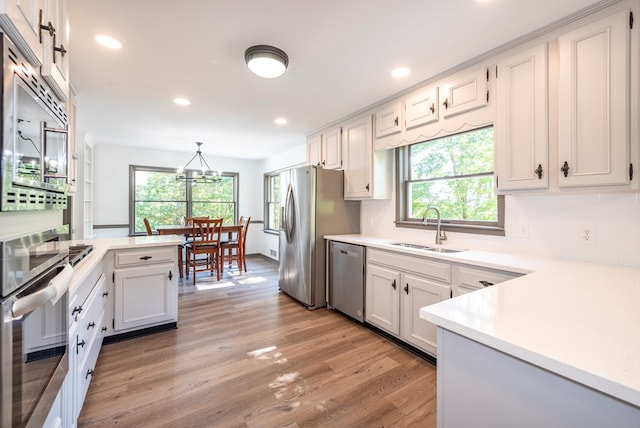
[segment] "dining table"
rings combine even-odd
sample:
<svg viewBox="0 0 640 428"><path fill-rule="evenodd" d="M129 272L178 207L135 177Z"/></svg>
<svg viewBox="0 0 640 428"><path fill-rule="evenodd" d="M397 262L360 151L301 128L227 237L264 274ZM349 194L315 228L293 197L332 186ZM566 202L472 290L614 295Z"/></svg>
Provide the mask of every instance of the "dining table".
<svg viewBox="0 0 640 428"><path fill-rule="evenodd" d="M178 224L176 225L158 225L154 227L159 235L183 235L188 236L193 234L193 227L190 225ZM243 225L239 224L223 224L221 227L221 234L227 234L228 240L233 240L233 233L237 234L237 239L240 243ZM178 246L178 261L180 278L183 278L183 271L182 264L183 266L182 246Z"/></svg>

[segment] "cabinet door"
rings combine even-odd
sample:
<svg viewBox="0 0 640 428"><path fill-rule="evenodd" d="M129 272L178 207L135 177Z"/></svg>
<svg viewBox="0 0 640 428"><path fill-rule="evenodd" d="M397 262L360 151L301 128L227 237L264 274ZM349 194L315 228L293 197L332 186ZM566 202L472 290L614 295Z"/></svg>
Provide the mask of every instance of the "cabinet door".
<svg viewBox="0 0 640 428"><path fill-rule="evenodd" d="M367 322L376 326L397 336L400 334L399 311L399 300L400 276L398 272L374 265L367 264L365 318Z"/></svg>
<svg viewBox="0 0 640 428"><path fill-rule="evenodd" d="M494 130L495 134L495 148L496 170L499 190L531 189L548 188L549 167L548 162L548 121L547 78L547 45L544 44L501 61L498 65L497 80L497 118Z"/></svg>
<svg viewBox="0 0 640 428"><path fill-rule="evenodd" d="M628 93L629 89L630 45L629 12L624 11L577 29L559 38L559 119L558 123L559 147L559 186L581 186L625 184L629 182L629 108Z"/></svg>
<svg viewBox="0 0 640 428"><path fill-rule="evenodd" d="M340 169L342 165L341 132L341 128L339 127L322 133L322 164L323 168L332 169Z"/></svg>
<svg viewBox="0 0 640 428"><path fill-rule="evenodd" d="M35 67L39 67L43 62L43 46L40 42L40 15L45 9L45 0L8 0L1 3L4 9L0 14L0 25L4 31L9 37L18 47L27 60ZM49 34L44 30L43 36ZM42 24L46 25L46 21Z"/></svg>
<svg viewBox="0 0 640 428"><path fill-rule="evenodd" d="M402 132L402 119L401 115L402 111L402 106L400 102L391 104L375 112L376 131L375 132L376 138L378 138L397 133Z"/></svg>
<svg viewBox="0 0 640 428"><path fill-rule="evenodd" d="M124 330L168 322L177 320L177 277L174 263L147 266L115 270L114 305L114 331Z"/></svg>
<svg viewBox="0 0 640 428"><path fill-rule="evenodd" d="M322 146L322 134L317 134L307 138L307 165L317 166L321 166Z"/></svg>
<svg viewBox="0 0 640 428"><path fill-rule="evenodd" d="M42 76L61 101L67 102L69 94L69 84L68 75L69 67L67 50L69 46L68 39L68 25L66 13L66 0L47 0L46 7L45 20L53 25L55 32L53 36L46 35L43 39L44 53L43 61L41 71Z"/></svg>
<svg viewBox="0 0 640 428"><path fill-rule="evenodd" d="M405 129L408 130L416 127L438 121L439 110L438 95L438 87L429 87L431 88L422 89L407 98L405 102Z"/></svg>
<svg viewBox="0 0 640 428"><path fill-rule="evenodd" d="M419 317L420 308L434 304L450 297L451 289L449 285L432 281L422 277L408 274L403 274L401 283L402 289L402 302L401 306L402 322L402 338L409 343L433 355L436 355L437 345L437 326Z"/></svg>
<svg viewBox="0 0 640 428"><path fill-rule="evenodd" d="M367 198L372 196L372 117L369 115L355 121L343 125L343 152L344 182L344 198Z"/></svg>
<svg viewBox="0 0 640 428"><path fill-rule="evenodd" d="M487 68L482 68L440 86L440 90L441 104L444 109L443 116L445 118L465 112L488 106L488 90L489 72Z"/></svg>

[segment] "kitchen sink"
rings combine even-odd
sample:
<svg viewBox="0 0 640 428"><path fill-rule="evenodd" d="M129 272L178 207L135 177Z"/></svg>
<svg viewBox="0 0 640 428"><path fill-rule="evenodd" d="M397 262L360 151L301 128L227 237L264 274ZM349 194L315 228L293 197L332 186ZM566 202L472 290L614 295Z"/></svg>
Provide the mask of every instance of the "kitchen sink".
<svg viewBox="0 0 640 428"><path fill-rule="evenodd" d="M432 247L424 245L416 244L401 242L395 242L390 244L392 245L407 248L415 249L434 252L447 253L455 253L460 252L465 250L459 250L441 247Z"/></svg>

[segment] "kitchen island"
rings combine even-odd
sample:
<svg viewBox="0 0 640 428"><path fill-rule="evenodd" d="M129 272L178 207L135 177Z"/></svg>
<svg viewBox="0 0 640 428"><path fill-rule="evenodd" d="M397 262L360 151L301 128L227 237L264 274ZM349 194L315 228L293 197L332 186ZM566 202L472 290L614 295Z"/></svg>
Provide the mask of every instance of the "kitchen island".
<svg viewBox="0 0 640 428"><path fill-rule="evenodd" d="M640 427L640 333L640 269L572 262L546 269L421 309L421 317L438 325L438 427L467 426L484 427L507 426L532 427L546 426L615 427Z"/></svg>

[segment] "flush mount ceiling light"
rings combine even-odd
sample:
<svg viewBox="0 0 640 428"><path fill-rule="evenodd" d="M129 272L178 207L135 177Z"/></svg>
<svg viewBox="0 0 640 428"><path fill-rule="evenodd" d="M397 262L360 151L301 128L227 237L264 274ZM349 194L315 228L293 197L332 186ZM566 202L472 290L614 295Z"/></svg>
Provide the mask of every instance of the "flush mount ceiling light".
<svg viewBox="0 0 640 428"><path fill-rule="evenodd" d="M410 69L405 67L400 67L395 69L394 69L391 74L393 78L400 78L408 76L410 73Z"/></svg>
<svg viewBox="0 0 640 428"><path fill-rule="evenodd" d="M285 71L288 65L289 60L287 54L280 49L272 46L264 45L257 45L249 48L245 51L245 61L249 69L255 74L264 78L273 78L281 76Z"/></svg>
<svg viewBox="0 0 640 428"><path fill-rule="evenodd" d="M216 183L222 180L222 175L221 171L214 171L213 172L204 158L201 151L202 142L196 142L197 148L196 154L189 160L185 166L177 170L176 180L197 183ZM189 167L190 165L197 157L200 165L200 171L192 170Z"/></svg>
<svg viewBox="0 0 640 428"><path fill-rule="evenodd" d="M275 124L280 125L286 125L287 123L287 119L283 118L276 118L274 121Z"/></svg>

